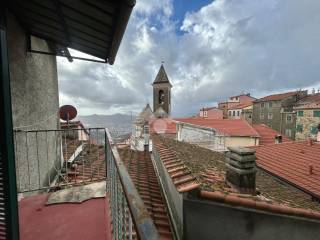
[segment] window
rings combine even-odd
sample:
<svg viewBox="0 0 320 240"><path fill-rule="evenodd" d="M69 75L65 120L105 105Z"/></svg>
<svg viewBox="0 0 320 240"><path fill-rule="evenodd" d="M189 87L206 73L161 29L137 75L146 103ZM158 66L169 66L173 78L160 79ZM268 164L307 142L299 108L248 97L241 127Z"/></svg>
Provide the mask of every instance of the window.
<svg viewBox="0 0 320 240"><path fill-rule="evenodd" d="M164 104L164 91L162 90L159 91L159 97L158 95L159 99L159 104Z"/></svg>
<svg viewBox="0 0 320 240"><path fill-rule="evenodd" d="M317 134L318 130L318 128L314 126L310 128L310 133L313 134Z"/></svg>
<svg viewBox="0 0 320 240"><path fill-rule="evenodd" d="M304 111L300 110L298 112L298 116L301 117L305 116L304 115Z"/></svg>
<svg viewBox="0 0 320 240"><path fill-rule="evenodd" d="M270 107L268 108L272 108L272 102L269 102L268 106Z"/></svg>
<svg viewBox="0 0 320 240"><path fill-rule="evenodd" d="M204 111L204 117L207 117L208 116L208 112L206 111Z"/></svg>
<svg viewBox="0 0 320 240"><path fill-rule="evenodd" d="M261 108L264 108L264 103L262 103L260 104Z"/></svg>
<svg viewBox="0 0 320 240"><path fill-rule="evenodd" d="M320 110L314 110L313 113L313 117L320 117Z"/></svg>
<svg viewBox="0 0 320 240"><path fill-rule="evenodd" d="M237 116L240 116L240 111L238 110L237 112Z"/></svg>
<svg viewBox="0 0 320 240"><path fill-rule="evenodd" d="M273 113L268 113L268 119L273 119Z"/></svg>
<svg viewBox="0 0 320 240"><path fill-rule="evenodd" d="M292 133L291 129L285 129L285 135L290 138L291 138L292 134Z"/></svg>
<svg viewBox="0 0 320 240"><path fill-rule="evenodd" d="M264 113L260 113L260 119L264 119Z"/></svg>
<svg viewBox="0 0 320 240"><path fill-rule="evenodd" d="M231 110L230 112L229 110L229 116L233 115L232 114Z"/></svg>
<svg viewBox="0 0 320 240"><path fill-rule="evenodd" d="M303 131L303 125L301 124L297 124L296 129L297 132L302 133Z"/></svg>
<svg viewBox="0 0 320 240"><path fill-rule="evenodd" d="M235 111L233 111L233 116L235 116Z"/></svg>
<svg viewBox="0 0 320 240"><path fill-rule="evenodd" d="M292 123L292 116L291 115L287 115L286 120L287 123Z"/></svg>

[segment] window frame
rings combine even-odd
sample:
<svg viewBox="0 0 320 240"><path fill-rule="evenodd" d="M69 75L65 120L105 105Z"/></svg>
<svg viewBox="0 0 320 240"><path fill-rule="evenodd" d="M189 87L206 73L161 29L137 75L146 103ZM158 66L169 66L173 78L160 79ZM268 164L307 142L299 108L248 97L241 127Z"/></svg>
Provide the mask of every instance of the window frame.
<svg viewBox="0 0 320 240"><path fill-rule="evenodd" d="M320 117L320 110L313 110L313 117Z"/></svg>
<svg viewBox="0 0 320 240"><path fill-rule="evenodd" d="M303 117L304 115L304 111L302 110L298 110L297 115L299 117Z"/></svg>

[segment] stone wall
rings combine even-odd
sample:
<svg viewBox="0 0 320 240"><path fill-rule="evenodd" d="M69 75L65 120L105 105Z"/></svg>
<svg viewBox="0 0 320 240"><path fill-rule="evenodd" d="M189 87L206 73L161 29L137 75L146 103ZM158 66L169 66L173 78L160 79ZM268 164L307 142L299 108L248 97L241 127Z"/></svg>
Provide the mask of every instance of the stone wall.
<svg viewBox="0 0 320 240"><path fill-rule="evenodd" d="M312 126L313 127L317 127L320 123L320 117L314 117L313 115L313 111L316 110L320 110L320 109L300 109L296 111L303 111L303 116L299 116L299 114L297 114L296 123L296 140L305 140L310 137L313 138L317 137L315 133L314 135L311 131ZM302 127L302 131L299 130L300 127Z"/></svg>

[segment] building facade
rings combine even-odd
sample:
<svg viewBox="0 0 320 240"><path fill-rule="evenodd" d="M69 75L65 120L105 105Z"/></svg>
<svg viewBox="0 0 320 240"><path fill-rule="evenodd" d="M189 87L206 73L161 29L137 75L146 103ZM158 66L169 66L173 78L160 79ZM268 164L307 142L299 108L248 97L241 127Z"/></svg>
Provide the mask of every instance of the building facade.
<svg viewBox="0 0 320 240"><path fill-rule="evenodd" d="M249 95L251 94L249 93L245 94L241 94L236 96L232 96L227 99L227 101L218 103L218 108L222 110L223 111L223 115L226 120L227 118L234 119L240 119L242 110L239 110L250 105L257 98L255 98ZM230 115L229 110L232 110L231 115L230 117L229 113ZM235 111L234 114L235 114L233 117L233 111ZM239 113L239 117L238 115Z"/></svg>
<svg viewBox="0 0 320 240"><path fill-rule="evenodd" d="M264 124L268 126L286 136L292 139L295 139L295 130L296 114L293 109L297 102L298 101L307 95L307 91L297 91L293 92L290 92L279 94L270 95L257 100L253 102L252 124Z"/></svg>
<svg viewBox="0 0 320 240"><path fill-rule="evenodd" d="M296 112L296 134L295 139L298 140L306 140L307 138L311 138L316 139L317 134L320 128L320 93L316 93L318 94L312 94L302 99L298 102L296 107L294 108Z"/></svg>
<svg viewBox="0 0 320 240"><path fill-rule="evenodd" d="M219 109L216 107L209 107L205 108L201 108L199 112L198 117L202 118L211 119L223 119L223 110Z"/></svg>

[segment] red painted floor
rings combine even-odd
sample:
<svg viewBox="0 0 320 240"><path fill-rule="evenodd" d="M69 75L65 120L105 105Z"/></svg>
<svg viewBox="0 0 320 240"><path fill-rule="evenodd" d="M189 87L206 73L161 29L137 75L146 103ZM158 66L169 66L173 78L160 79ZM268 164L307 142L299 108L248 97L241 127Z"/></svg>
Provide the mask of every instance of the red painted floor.
<svg viewBox="0 0 320 240"><path fill-rule="evenodd" d="M24 198L19 203L20 240L70 240L90 240L111 239L111 233L109 208L107 198L91 199L80 204L76 203L72 203L58 204L46 206L45 204L49 195L47 194L38 195Z"/></svg>

